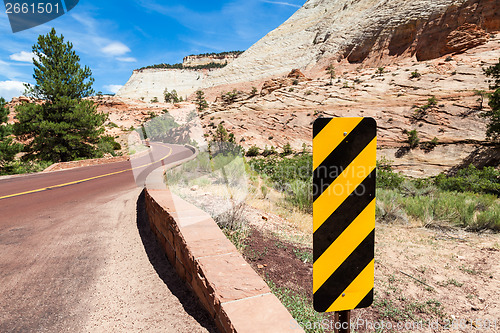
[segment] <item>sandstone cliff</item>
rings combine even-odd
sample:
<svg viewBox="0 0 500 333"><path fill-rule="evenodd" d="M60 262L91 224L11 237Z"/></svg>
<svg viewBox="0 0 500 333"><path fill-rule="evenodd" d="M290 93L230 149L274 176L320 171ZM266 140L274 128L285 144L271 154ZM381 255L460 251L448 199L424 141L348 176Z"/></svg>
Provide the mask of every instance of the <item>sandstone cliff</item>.
<svg viewBox="0 0 500 333"><path fill-rule="evenodd" d="M322 70L330 63L346 60L351 63L365 62L374 65L389 64L396 57L414 57L418 60L429 60L446 54L462 52L472 47L484 44L490 37L489 33L500 30L500 2L495 0L309 0L287 21L256 43L235 61L221 70L210 74L204 83L204 87L208 87L256 80L284 74L295 68L308 70L313 77L317 70Z"/></svg>
<svg viewBox="0 0 500 333"><path fill-rule="evenodd" d="M132 75L124 86L117 92L116 96L149 101L156 98L160 101L164 99L164 89L171 91L175 89L179 96L185 97L193 93L202 86L202 82L210 72L214 71L214 69L193 69L189 67L202 66L212 64L225 65L235 60L241 53L240 51L196 55L192 55L184 57L182 65L185 69L159 68L146 68L134 70Z"/></svg>
<svg viewBox="0 0 500 333"><path fill-rule="evenodd" d="M309 0L296 13L280 26L272 31L233 61L233 56L220 61L229 62L225 68L204 73L200 76L178 72L160 74L154 70L134 73L123 89L119 91L118 96L133 98L161 96L164 88L175 89L183 95L192 93L199 88L205 89L220 86L254 81L257 86L265 79L286 74L292 69L299 68L312 77L321 76L330 63L362 63L373 66L380 66L392 63L395 59L412 57L419 61L437 58L446 54L455 54L485 43L491 38L490 33L500 30L500 1L496 0ZM191 65L204 64L210 60L198 58L187 57L183 60ZM142 87L143 83L150 86Z"/></svg>

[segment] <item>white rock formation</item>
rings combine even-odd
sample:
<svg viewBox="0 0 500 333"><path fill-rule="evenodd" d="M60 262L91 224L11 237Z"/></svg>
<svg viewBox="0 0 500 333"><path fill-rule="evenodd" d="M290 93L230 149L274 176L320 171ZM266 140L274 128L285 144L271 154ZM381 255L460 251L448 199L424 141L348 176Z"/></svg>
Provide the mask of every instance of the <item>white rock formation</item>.
<svg viewBox="0 0 500 333"><path fill-rule="evenodd" d="M166 87L172 87L183 93L202 88L209 88L222 85L256 81L285 74L296 68L322 74L329 63L345 60L351 63L370 62L375 65L383 63L388 64L396 57L414 57L418 60L427 60L447 54L462 52L472 47L483 44L488 40L490 32L500 30L500 0L309 0L296 13L280 26L269 33L232 62L222 69L212 71L203 79L192 81L193 74L174 74L164 75L152 70L137 74L119 92L119 96L134 97L142 95L152 96ZM138 83L148 86L142 88Z"/></svg>
<svg viewBox="0 0 500 333"><path fill-rule="evenodd" d="M500 25L499 20L500 2L496 0L309 0L297 12L278 28L268 34L251 47L233 62L224 68L209 75L204 83L204 87L209 87L257 80L285 74L295 68L306 70L318 65L327 66L327 61L347 59L351 62L362 62L372 53L377 57L384 55L397 55L415 56L421 60L434 58L453 51L461 51L485 42L488 30L498 30ZM453 49L454 45L446 45L451 42L459 44L465 40L473 43L461 45L462 49ZM449 37L458 32L458 36L454 40ZM479 35L470 34L470 31L478 31Z"/></svg>
<svg viewBox="0 0 500 333"><path fill-rule="evenodd" d="M137 99L144 99L144 101L149 101L156 97L160 101L164 99L163 95L165 88L169 91L176 89L178 96L184 97L193 93L199 88L206 75L204 71L185 70L175 69L145 69L141 70L135 70L125 85L117 92L116 96Z"/></svg>

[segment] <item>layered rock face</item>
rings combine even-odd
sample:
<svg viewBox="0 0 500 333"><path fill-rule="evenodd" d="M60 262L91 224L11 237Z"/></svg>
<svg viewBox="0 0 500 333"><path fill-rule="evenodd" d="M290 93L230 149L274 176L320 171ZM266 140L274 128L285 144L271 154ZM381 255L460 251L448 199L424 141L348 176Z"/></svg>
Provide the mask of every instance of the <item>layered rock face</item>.
<svg viewBox="0 0 500 333"><path fill-rule="evenodd" d="M239 56L240 52L229 52L221 54L195 55L184 57L183 62L184 69L172 69L150 68L134 70L132 75L124 86L118 91L117 96L148 101L155 98L163 101L165 88L171 91L175 89L179 95L184 97L193 93L202 86L202 82L205 78L207 74L215 70L201 70L189 69L189 67L201 66L211 64L227 64L231 62Z"/></svg>
<svg viewBox="0 0 500 333"><path fill-rule="evenodd" d="M216 55L205 55L207 56L194 55L188 56L183 58L183 65L186 67L191 67L210 64L210 63L221 64L228 64L234 60L238 57L239 53L227 53L229 54L220 55L214 54Z"/></svg>
<svg viewBox="0 0 500 333"><path fill-rule="evenodd" d="M180 97L184 97L191 94L199 88L206 75L206 71L199 71L184 69L143 69L141 70L135 70L127 82L118 92L115 96L149 101L155 98L159 100L163 100L164 93L165 89L171 90L175 89Z"/></svg>
<svg viewBox="0 0 500 333"><path fill-rule="evenodd" d="M210 74L204 83L204 87L208 87L257 80L285 74L295 67L303 70L324 69L330 62L346 60L351 63L368 62L373 65L389 64L396 57L404 57L415 56L418 61L433 59L449 53L458 53L487 42L490 32L500 30L500 2L495 0L327 0L309 0L290 19L256 43L236 60L221 70Z"/></svg>
<svg viewBox="0 0 500 333"><path fill-rule="evenodd" d="M229 62L223 69L207 71L202 75L175 70L146 70L134 73L123 89L119 91L118 96L133 98L161 96L165 87L177 90L181 95L190 94L199 88L203 89L246 82L255 82L286 74L297 67L313 78L324 74L324 70L330 63L345 62L380 66L392 63L397 58L415 57L419 61L433 59L446 54L459 53L487 42L492 32L500 30L500 1L496 0L309 0L297 12L278 28L268 34L241 55L228 55L223 59L219 57L186 57L183 61L191 66L202 65L208 62Z"/></svg>

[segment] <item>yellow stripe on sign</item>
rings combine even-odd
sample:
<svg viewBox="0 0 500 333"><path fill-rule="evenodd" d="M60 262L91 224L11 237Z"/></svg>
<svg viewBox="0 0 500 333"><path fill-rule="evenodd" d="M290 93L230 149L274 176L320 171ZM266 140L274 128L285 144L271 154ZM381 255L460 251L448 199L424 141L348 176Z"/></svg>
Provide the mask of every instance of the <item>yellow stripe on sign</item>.
<svg viewBox="0 0 500 333"><path fill-rule="evenodd" d="M372 289L372 287L374 284L374 260L372 260L355 279L344 291L345 297L340 296L329 308L326 312L337 311L343 311L338 309L343 309L348 310L356 308L356 307Z"/></svg>
<svg viewBox="0 0 500 333"><path fill-rule="evenodd" d="M313 140L314 153L313 156L313 169L316 169L328 156L332 152L333 148L337 147L345 138L343 134L344 132L349 133L361 122L363 118L336 118L329 122ZM342 131L339 131L338 128L342 128Z"/></svg>
<svg viewBox="0 0 500 333"><path fill-rule="evenodd" d="M313 293L315 293L338 268L370 233L374 228L375 200L374 198L371 202L342 233L314 263L313 266L314 273L313 278Z"/></svg>
<svg viewBox="0 0 500 333"><path fill-rule="evenodd" d="M377 141L375 137L353 161L317 199L313 203L313 231L315 232L328 218L347 198L363 181L375 168L375 165L371 162L376 160L376 149Z"/></svg>

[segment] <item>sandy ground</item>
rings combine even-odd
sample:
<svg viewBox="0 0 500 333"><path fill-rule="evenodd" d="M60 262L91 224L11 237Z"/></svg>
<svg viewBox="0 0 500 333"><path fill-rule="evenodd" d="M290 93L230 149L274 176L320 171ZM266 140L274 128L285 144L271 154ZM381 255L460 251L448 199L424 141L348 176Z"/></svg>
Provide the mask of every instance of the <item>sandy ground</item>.
<svg viewBox="0 0 500 333"><path fill-rule="evenodd" d="M403 329L394 329L393 332L500 332L500 234L488 232L474 233L455 228L443 229L429 229L414 221L408 224L387 224L377 222L375 252L375 300L371 308L352 310L352 321L366 324L353 331L360 332L390 332L391 330L378 330L365 326L370 323L390 322L394 325L401 323ZM312 249L312 216L278 205L279 198L273 190L264 200L259 192L250 190L252 194L248 197L243 216L256 232L247 240L251 246L245 249L247 257L261 276L273 279L277 285L311 295L311 262L304 263L294 257L292 249L306 251ZM206 198L205 187L191 192L193 197ZM284 266L286 272L294 272L296 280L285 274L286 278L282 279ZM210 201L213 205L217 200L210 196ZM407 330L405 324L415 326Z"/></svg>
<svg viewBox="0 0 500 333"><path fill-rule="evenodd" d="M90 311L84 331L91 332L216 332L215 326L207 314L177 275L158 246L149 228L142 195L138 199L139 189L125 194L117 200L118 204L111 205L109 210L103 207L111 216L98 237L107 243L104 262L97 274L96 282L89 291L89 296L85 302Z"/></svg>

